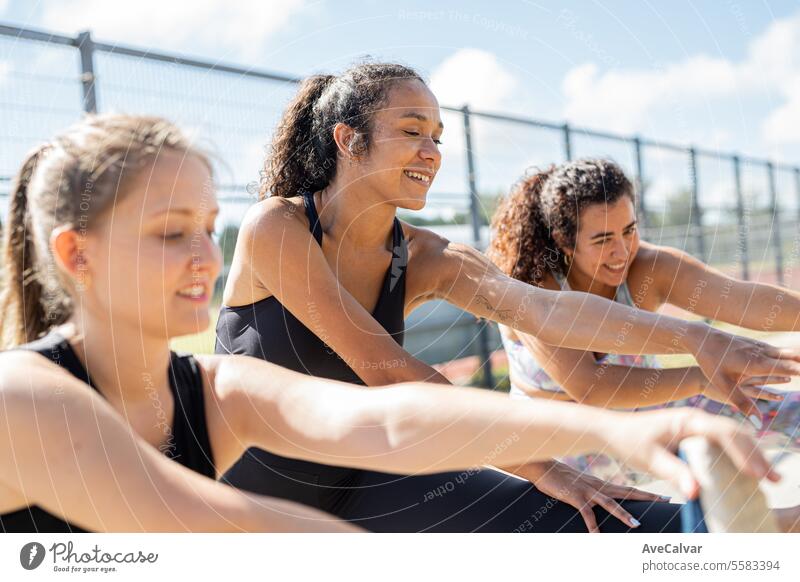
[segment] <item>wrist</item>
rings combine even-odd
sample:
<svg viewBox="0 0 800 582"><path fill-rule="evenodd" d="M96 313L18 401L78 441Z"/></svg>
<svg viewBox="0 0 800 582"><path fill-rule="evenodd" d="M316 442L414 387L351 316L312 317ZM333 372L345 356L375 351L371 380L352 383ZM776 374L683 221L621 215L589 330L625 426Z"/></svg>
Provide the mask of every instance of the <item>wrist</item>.
<svg viewBox="0 0 800 582"><path fill-rule="evenodd" d="M692 322L687 322L685 328L679 329L673 342L681 352L696 355L700 350L710 335L718 331L702 321L694 321Z"/></svg>
<svg viewBox="0 0 800 582"><path fill-rule="evenodd" d="M632 413L619 412L607 409L592 408L591 412L592 416L586 423L578 449L574 454L596 453L608 449L610 445L614 450L618 450L617 444L625 439L623 432L626 425L626 420Z"/></svg>

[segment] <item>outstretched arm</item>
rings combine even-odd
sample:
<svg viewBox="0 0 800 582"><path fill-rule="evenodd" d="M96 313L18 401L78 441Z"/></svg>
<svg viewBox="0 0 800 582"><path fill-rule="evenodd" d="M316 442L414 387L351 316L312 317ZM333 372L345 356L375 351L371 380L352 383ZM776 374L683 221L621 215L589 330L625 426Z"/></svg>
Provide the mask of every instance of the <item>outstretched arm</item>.
<svg viewBox="0 0 800 582"><path fill-rule="evenodd" d="M257 359L241 356L198 356L224 409L220 411L237 433L241 447L258 446L281 455L329 464L400 473L425 473L462 469L492 462L498 466L514 466L564 455L608 451L639 468L675 482L686 494L694 494L696 486L684 466L670 451L683 437L698 433L722 440L739 466L761 478L769 473L768 466L750 438L734 422L691 410L628 414L558 402L513 401L504 395L471 388L446 388L431 384L411 383L371 389L300 375Z"/></svg>
<svg viewBox="0 0 800 582"><path fill-rule="evenodd" d="M140 439L109 405L90 388L57 366L32 353L13 352L0 355L0 481L22 505L36 505L87 530L104 532L167 531L346 531L355 529L329 515L291 502L244 493L197 474L160 454Z"/></svg>
<svg viewBox="0 0 800 582"><path fill-rule="evenodd" d="M727 275L705 264L682 250L643 243L643 247L653 267L649 269L657 283L662 302L673 304L704 317L756 330L769 331L800 331L800 292L765 283L745 281Z"/></svg>
<svg viewBox="0 0 800 582"><path fill-rule="evenodd" d="M610 364L597 361L591 352L556 347L544 343L533 336L517 332L517 337L542 366L551 378L561 386L566 394L574 401L594 406L629 409L666 403L704 394L713 399L723 402L728 402L726 394L718 393L697 366L674 368L650 368ZM750 397L780 401L780 396L758 388L766 384L789 382L789 377L753 377L740 384L740 388ZM531 396L536 397L549 396L525 385L522 379L512 378L516 385Z"/></svg>
<svg viewBox="0 0 800 582"><path fill-rule="evenodd" d="M468 246L455 244L442 239L438 246L432 246L427 263L430 275L436 282L438 296L480 317L490 319L519 331L533 335L545 343L561 347L616 353L646 354L673 353L689 353L695 356L704 374L715 387L744 412L757 418L758 410L754 402L741 391L739 384L748 378L758 376L800 375L800 354L799 350L776 348L762 342L732 335L713 328L701 322L692 322L632 308L589 293L547 290L523 283L506 276L482 254Z"/></svg>

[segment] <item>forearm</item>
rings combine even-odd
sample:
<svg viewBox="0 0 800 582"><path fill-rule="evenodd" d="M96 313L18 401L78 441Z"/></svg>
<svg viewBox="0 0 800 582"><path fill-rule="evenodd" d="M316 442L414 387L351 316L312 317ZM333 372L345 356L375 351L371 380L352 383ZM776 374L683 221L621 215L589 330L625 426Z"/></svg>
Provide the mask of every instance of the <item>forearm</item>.
<svg viewBox="0 0 800 582"><path fill-rule="evenodd" d="M370 401L365 401L360 422L362 427L379 427L377 433L354 431L340 443L339 452L351 449L358 450L360 459L340 457L337 461L362 465L366 468L394 472L437 472L490 464L505 467L546 460L559 456L584 453L603 449L603 427L612 422L616 415L566 403L512 401L505 396L477 389L463 388L448 390L421 384L405 384L369 393Z"/></svg>
<svg viewBox="0 0 800 582"><path fill-rule="evenodd" d="M693 353L705 334L711 331L708 325L636 309L587 293L545 290L506 278L505 282L487 280L483 294L479 293L472 298L469 309L477 314L534 336L547 344L562 347L610 353L646 354Z"/></svg>
<svg viewBox="0 0 800 582"><path fill-rule="evenodd" d="M598 364L595 374L590 378L584 378L565 382L564 390L577 402L593 406L627 409L657 405L689 398L702 392L707 382L700 369L696 367L672 368L644 368L604 364Z"/></svg>
<svg viewBox="0 0 800 582"><path fill-rule="evenodd" d="M232 390L230 397L225 399L230 415L244 414L242 422L234 422L243 445L264 448L280 455L326 464L399 473L432 472L461 469L489 463L502 466L549 459L557 456L582 453L603 448L603 435L613 424L616 413L566 403L513 401L505 395L469 388L453 388L421 383L409 383L380 388L366 388L297 374L252 358L231 357L218 360L215 378L218 391Z"/></svg>
<svg viewBox="0 0 800 582"><path fill-rule="evenodd" d="M800 331L800 293L773 285L757 283L736 282L741 288L737 294L737 299L732 299L731 294L721 295L719 303L720 307L718 319L736 325L756 330L767 331Z"/></svg>

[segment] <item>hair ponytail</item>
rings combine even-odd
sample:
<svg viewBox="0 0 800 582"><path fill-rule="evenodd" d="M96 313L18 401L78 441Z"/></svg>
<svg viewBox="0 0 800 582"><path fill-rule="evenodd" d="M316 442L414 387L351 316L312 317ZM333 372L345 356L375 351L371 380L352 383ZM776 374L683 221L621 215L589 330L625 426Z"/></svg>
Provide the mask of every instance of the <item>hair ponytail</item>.
<svg viewBox="0 0 800 582"><path fill-rule="evenodd" d="M314 107L327 87L337 78L332 75L316 75L305 80L283 114L272 143L272 153L266 166L259 195L262 200L271 194L283 197L293 197L306 190L313 192L322 188L329 182L335 168L336 159L334 150L332 160L328 154L329 148L315 125ZM330 172L325 171L330 166Z"/></svg>
<svg viewBox="0 0 800 582"><path fill-rule="evenodd" d="M551 166L545 170L526 175L513 187L511 193L503 199L493 217L491 225L492 239L487 253L490 259L507 275L530 284L540 284L548 273L557 269L562 262L562 254L552 236L551 227L544 216L541 199L542 191L546 182L555 170L556 166Z"/></svg>
<svg viewBox="0 0 800 582"><path fill-rule="evenodd" d="M48 328L48 314L44 302L44 291L36 270L36 252L28 209L28 188L37 165L50 146L44 144L29 153L13 182L10 196L8 217L3 242L4 284L0 300L0 310L3 314L2 329L2 347L8 347L33 340Z"/></svg>

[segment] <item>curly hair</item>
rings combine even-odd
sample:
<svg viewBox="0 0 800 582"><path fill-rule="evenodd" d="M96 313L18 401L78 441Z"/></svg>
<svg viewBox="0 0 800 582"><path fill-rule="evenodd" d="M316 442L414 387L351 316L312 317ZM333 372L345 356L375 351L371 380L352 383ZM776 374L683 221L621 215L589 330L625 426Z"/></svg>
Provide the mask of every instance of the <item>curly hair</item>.
<svg viewBox="0 0 800 582"><path fill-rule="evenodd" d="M400 64L367 62L352 67L339 76L329 75L313 76L305 80L285 111L279 123L262 172L262 179L259 197L263 199L268 196L293 197L304 191L314 192L323 189L332 181L336 174L337 146L333 138L333 128L338 123L345 123L356 131L356 138L350 148L357 154L367 153L371 144L372 122L374 114L386 101L394 83L405 80L425 81L414 70Z"/></svg>
<svg viewBox="0 0 800 582"><path fill-rule="evenodd" d="M625 195L634 201L634 187L618 165L610 160L593 158L574 161L540 171L527 172L515 185L508 196L502 200L492 219L492 239L487 253L490 259L507 275L524 282L537 285L541 284L549 273L566 276L567 270L564 249L575 249L579 217L582 209L595 204L612 204Z"/></svg>

